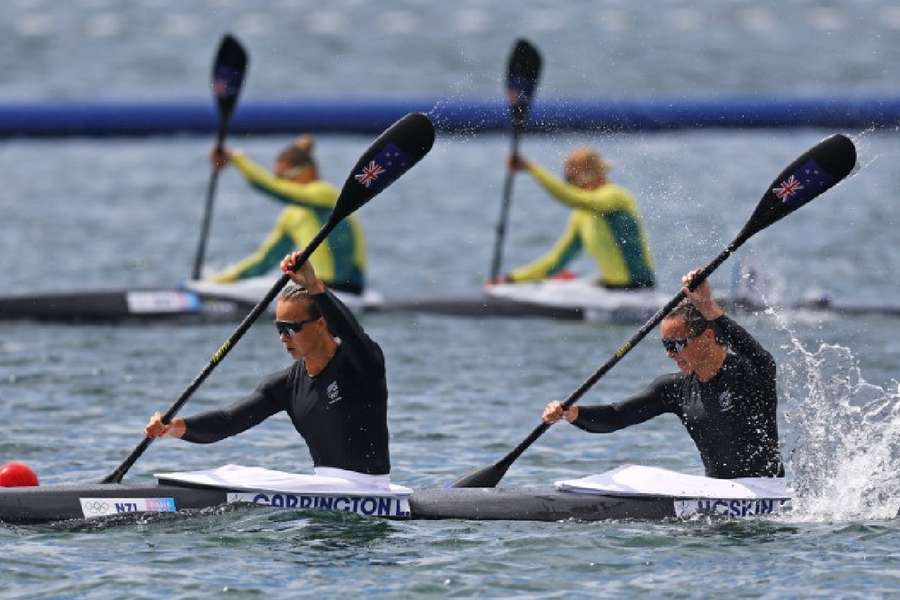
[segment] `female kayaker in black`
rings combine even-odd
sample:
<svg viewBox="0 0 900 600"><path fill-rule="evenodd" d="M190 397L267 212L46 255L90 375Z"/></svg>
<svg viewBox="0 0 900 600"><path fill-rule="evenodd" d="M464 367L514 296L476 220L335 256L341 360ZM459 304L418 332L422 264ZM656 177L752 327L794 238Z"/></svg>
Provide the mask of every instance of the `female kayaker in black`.
<svg viewBox="0 0 900 600"><path fill-rule="evenodd" d="M718 478L759 477L783 477L784 470L778 445L776 379L776 367L773 357L743 328L728 317L714 299L708 282L704 282L692 293L685 288L686 297L661 323L661 338L667 354L675 362L681 372L660 377L641 393L615 404L580 407L574 405L564 412L559 402L552 402L544 409L543 418L546 423L554 423L563 417L586 432L607 433L646 421L663 413L673 413L680 418L699 450L707 476ZM686 286L698 271L692 271L681 280Z"/></svg>
<svg viewBox="0 0 900 600"><path fill-rule="evenodd" d="M292 271L298 252L284 258L282 269L296 285L288 285L277 300L275 326L286 351L296 362L291 366L266 378L250 396L226 409L214 410L186 418L175 417L167 426L162 423L159 412L152 417L145 430L145 436L152 438L167 435L198 443L211 443L247 430L278 412L285 411L307 443L315 468L325 467L376 476L386 476L390 471L387 418L387 389L383 354L379 346L366 334L347 308L325 287L308 261L296 273Z"/></svg>

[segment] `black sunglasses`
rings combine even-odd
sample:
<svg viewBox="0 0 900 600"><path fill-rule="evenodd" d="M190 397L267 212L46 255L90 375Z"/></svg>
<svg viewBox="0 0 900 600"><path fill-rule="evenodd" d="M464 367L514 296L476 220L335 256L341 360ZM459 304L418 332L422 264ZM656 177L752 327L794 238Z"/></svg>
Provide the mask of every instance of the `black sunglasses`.
<svg viewBox="0 0 900 600"><path fill-rule="evenodd" d="M299 321L285 321L277 320L273 322L279 336L285 335L292 336L301 331L304 325L315 321L322 317L317 317Z"/></svg>
<svg viewBox="0 0 900 600"><path fill-rule="evenodd" d="M666 351L674 353L680 353L688 344L691 338L662 338L661 341Z"/></svg>

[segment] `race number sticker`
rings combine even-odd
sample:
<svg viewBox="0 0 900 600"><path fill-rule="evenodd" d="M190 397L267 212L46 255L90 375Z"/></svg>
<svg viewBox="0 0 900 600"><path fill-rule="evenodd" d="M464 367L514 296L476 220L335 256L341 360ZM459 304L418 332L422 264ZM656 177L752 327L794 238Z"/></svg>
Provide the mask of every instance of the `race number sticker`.
<svg viewBox="0 0 900 600"><path fill-rule="evenodd" d="M227 503L251 503L274 507L301 510L329 510L341 512L351 512L365 516L404 517L409 517L410 513L409 502L407 496L350 496L307 494L299 494L251 492L252 493L227 493Z"/></svg>
<svg viewBox="0 0 900 600"><path fill-rule="evenodd" d="M176 512L176 506L174 498L79 498L84 518L90 518L130 513L149 512Z"/></svg>
<svg viewBox="0 0 900 600"><path fill-rule="evenodd" d="M126 293L126 302L130 314L197 312L201 306L198 295L192 293L170 290L161 291L130 291Z"/></svg>
<svg viewBox="0 0 900 600"><path fill-rule="evenodd" d="M773 515L790 506L790 499L785 498L763 499L718 499L697 498L693 499L674 499L674 510L676 517L682 518L697 515L709 515L733 518L744 518Z"/></svg>

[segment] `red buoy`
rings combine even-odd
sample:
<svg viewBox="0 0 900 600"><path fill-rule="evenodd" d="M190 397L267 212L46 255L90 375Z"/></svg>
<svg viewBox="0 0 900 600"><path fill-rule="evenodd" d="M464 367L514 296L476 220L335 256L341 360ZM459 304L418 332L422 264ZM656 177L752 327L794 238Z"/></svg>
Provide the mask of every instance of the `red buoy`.
<svg viewBox="0 0 900 600"><path fill-rule="evenodd" d="M8 462L0 468L0 486L5 487L14 487L39 486L38 477L32 469L23 463L17 462Z"/></svg>

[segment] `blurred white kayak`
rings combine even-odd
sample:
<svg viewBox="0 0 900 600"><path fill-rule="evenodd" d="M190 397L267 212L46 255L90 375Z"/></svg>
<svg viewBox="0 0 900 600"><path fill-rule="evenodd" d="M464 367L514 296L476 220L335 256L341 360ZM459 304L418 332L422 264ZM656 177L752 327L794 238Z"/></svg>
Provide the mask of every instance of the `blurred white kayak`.
<svg viewBox="0 0 900 600"><path fill-rule="evenodd" d="M183 284L185 289L208 299L230 300L250 304L254 304L260 301L271 288L277 280L278 276L268 275L259 276L228 283L216 283L209 280L191 280ZM367 291L360 295L343 292L333 292L349 309L356 311L379 305L384 300L380 293L372 291Z"/></svg>
<svg viewBox="0 0 900 600"><path fill-rule="evenodd" d="M671 295L663 293L655 289L639 289L635 290L611 289L596 284L593 279L583 278L573 279L550 279L534 282L497 284L485 287L485 294L489 297L517 302L558 308L578 310L583 312L585 320L608 320L611 315L618 313L632 313L651 314L658 310L671 299Z"/></svg>

